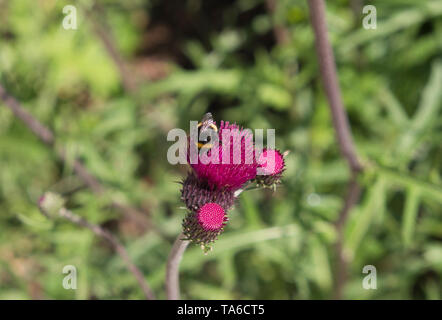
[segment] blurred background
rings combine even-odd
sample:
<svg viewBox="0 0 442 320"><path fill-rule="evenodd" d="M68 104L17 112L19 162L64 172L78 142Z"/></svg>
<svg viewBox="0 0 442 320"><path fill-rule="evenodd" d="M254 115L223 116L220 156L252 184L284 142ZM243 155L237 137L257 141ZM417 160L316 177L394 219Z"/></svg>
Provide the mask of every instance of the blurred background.
<svg viewBox="0 0 442 320"><path fill-rule="evenodd" d="M167 132L173 128L189 129L189 120L198 120L209 110L217 120L229 120L250 128L276 128L276 148L290 150L283 184L273 193L269 189L244 192L230 215L231 223L207 256L195 245L186 250L181 266L181 297L189 299L331 299L342 285L342 299L440 299L442 294L442 184L441 175L442 153L442 2L437 0L327 1L327 16L330 38L334 49L342 93L358 153L366 168L358 180L362 188L360 200L350 213L343 232L348 276L344 283L336 283L336 222L344 202L350 173L337 145L328 105L321 85L307 3L303 0L171 1L126 0L69 1L65 0L0 0L0 85L56 135L55 148L64 147L66 154L63 162L51 148L41 142L0 100L0 299L143 299L142 292L118 255L101 239L67 221L46 219L35 206L40 196L49 190L63 194L73 212L112 231L121 240L159 298L164 298L164 273L169 250L181 227L180 181L188 168L167 163ZM101 194L93 193L74 172L73 163L77 157L105 188ZM367 4L376 5L377 29L367 31L362 26L362 7ZM64 265L75 265L78 273L77 291L62 288ZM363 266L374 265L377 269L377 290L362 289ZM64 7L69 4L76 6L77 30L63 29ZM117 210L110 205L115 200L139 210Z"/></svg>

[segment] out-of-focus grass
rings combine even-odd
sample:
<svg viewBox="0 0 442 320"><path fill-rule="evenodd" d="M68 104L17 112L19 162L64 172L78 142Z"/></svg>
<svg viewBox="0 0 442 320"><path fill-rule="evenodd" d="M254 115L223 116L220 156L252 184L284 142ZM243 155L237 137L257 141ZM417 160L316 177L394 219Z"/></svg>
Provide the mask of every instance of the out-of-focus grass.
<svg viewBox="0 0 442 320"><path fill-rule="evenodd" d="M343 202L349 174L336 142L327 103L318 76L318 65L305 1L279 1L275 12L269 12L263 0L243 0L226 2L184 1L168 5L161 1L132 1L100 0L98 23L106 22L132 76L138 80L139 88L130 94L123 89L119 72L84 12L92 2L78 1L78 30L64 30L61 26L65 1L16 1L0 1L0 83L23 103L24 107L57 134L57 144L66 147L68 160L64 164L0 103L0 299L39 299L143 298L134 278L107 245L87 231L62 221L49 221L39 213L35 202L48 189L64 194L69 207L92 222L101 224L119 236L159 297L163 298L165 260L184 216L179 199L179 181L187 169L167 163L167 130L178 127L188 130L189 120L197 120L208 110L218 119L235 121L248 128L276 128L276 147L290 151L284 181L275 193L255 190L244 193L231 214L231 221L211 253L205 256L198 247L191 247L184 256L181 269L182 297L194 299L216 298L315 299L333 296L336 233L333 226ZM348 280L343 298L440 299L442 267L441 99L442 85L442 8L439 1L390 0L369 2L377 7L377 30L362 29L362 10L351 9L350 1L327 2L327 15L344 101L352 127L356 146L367 169L359 179L363 189L360 201L351 213L345 231L344 249L350 260ZM107 187L104 196L93 195L73 173L72 160L78 156L92 173ZM71 264L78 268L78 290L72 291L62 289L63 266ZM113 199L142 208L141 222L108 207ZM362 289L362 267L369 264L377 267L377 290ZM289 37L285 44L275 41L275 26L282 27Z"/></svg>

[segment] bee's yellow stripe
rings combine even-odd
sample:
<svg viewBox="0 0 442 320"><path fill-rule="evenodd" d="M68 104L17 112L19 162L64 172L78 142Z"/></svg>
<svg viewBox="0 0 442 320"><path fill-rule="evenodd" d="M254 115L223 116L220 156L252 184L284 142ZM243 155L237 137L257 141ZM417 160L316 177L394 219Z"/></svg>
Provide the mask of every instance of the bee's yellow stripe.
<svg viewBox="0 0 442 320"><path fill-rule="evenodd" d="M198 149L204 148L202 147L206 148L210 148L208 149L212 148L213 145L209 143L204 144L204 143L199 142L197 143Z"/></svg>
<svg viewBox="0 0 442 320"><path fill-rule="evenodd" d="M216 132L218 132L218 129L216 125L212 123L213 124L208 125ZM199 124L198 122L197 128L201 127L203 123L201 121Z"/></svg>

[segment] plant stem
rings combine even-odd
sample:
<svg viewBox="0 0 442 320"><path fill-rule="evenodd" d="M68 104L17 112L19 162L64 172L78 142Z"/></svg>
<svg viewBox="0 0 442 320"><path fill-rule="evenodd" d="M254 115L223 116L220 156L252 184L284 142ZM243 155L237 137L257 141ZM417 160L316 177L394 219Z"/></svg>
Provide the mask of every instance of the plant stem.
<svg viewBox="0 0 442 320"><path fill-rule="evenodd" d="M104 48L116 66L120 76L124 89L129 93L133 93L136 89L136 85L134 80L134 76L128 69L127 65L117 47L110 28L104 22L100 23L98 20L98 17L102 17L106 14L102 9L99 2L95 1L91 9L85 9L86 16L90 22L93 30L102 44Z"/></svg>
<svg viewBox="0 0 442 320"><path fill-rule="evenodd" d="M9 108L17 118L21 120L41 141L53 149L61 160L65 161L66 157L64 149L55 149L56 139L53 132L39 121L31 114L21 106L20 102L8 93L0 83L0 99L4 102L5 106ZM83 164L75 158L73 164L73 170L85 184L89 188L97 195L103 194L104 188L97 178L91 174ZM144 225L152 226L150 222L146 222L145 215L137 209L117 202L113 202L112 207L116 208L138 223Z"/></svg>
<svg viewBox="0 0 442 320"><path fill-rule="evenodd" d="M361 189L358 183L357 184L356 176L353 176L350 181L348 185L348 189L343 208L342 208L335 226L337 234L337 240L335 245L336 255L336 262L335 283L334 292L333 294L335 299L341 299L344 286L347 280L348 258L345 253L344 246L344 228L350 211L353 206L358 202L360 195Z"/></svg>
<svg viewBox="0 0 442 320"><path fill-rule="evenodd" d="M129 256L125 248L114 235L107 230L98 225L92 224L83 218L77 215L63 207L58 212L59 216L65 218L73 223L90 230L96 235L104 239L110 243L114 250L118 253L125 263L127 268L133 275L136 279L145 296L149 300L154 300L155 297L152 291L146 282L142 273L138 268L132 261ZM41 206L40 208L45 215L48 216L44 210Z"/></svg>
<svg viewBox="0 0 442 320"><path fill-rule="evenodd" d="M183 254L190 242L186 240L181 240L184 236L181 232L174 243L169 256L166 268L166 294L168 300L180 300L179 275L179 265L182 258Z"/></svg>
<svg viewBox="0 0 442 320"><path fill-rule="evenodd" d="M26 110L21 107L19 102L6 91L2 85L0 85L0 98L4 103L13 113L17 118L21 119L34 134L47 145L52 145L55 139L53 133L36 119Z"/></svg>
<svg viewBox="0 0 442 320"><path fill-rule="evenodd" d="M316 47L323 84L331 110L333 122L340 148L343 155L346 159L352 171L362 171L362 166L359 161L356 153L347 116L343 106L336 69L334 55L328 37L325 15L325 4L323 0L309 0L308 2L310 9L311 19L314 30L316 42Z"/></svg>
<svg viewBox="0 0 442 320"><path fill-rule="evenodd" d="M311 20L314 30L316 47L323 84L329 104L331 112L336 135L340 148L342 154L345 158L352 173L352 177L348 185L348 192L338 219L335 226L337 232L336 253L337 262L336 266L335 279L334 298L339 299L342 297L342 292L346 282L346 278L348 260L343 249L343 242L345 225L350 211L354 205L358 202L360 194L360 187L357 181L357 175L363 168L358 159L356 150L353 141L351 131L346 112L343 106L336 69L334 55L328 37L325 14L325 2L322 0L309 0L308 3L310 10Z"/></svg>
<svg viewBox="0 0 442 320"><path fill-rule="evenodd" d="M55 134L42 124L27 111L20 104L13 96L9 94L0 83L0 98L4 103L14 114L18 118L44 143L55 150ZM140 271L131 261L124 248L113 235L97 226L91 224L79 217L74 219L75 215L65 212L67 218L76 223L89 228L96 234L105 238L112 243L115 249L127 264L129 270L134 274L142 289L148 299L153 299L154 297L150 289L144 281L144 277ZM102 194L104 189L102 185L86 168L82 163L75 159L73 165L74 171L93 192L97 194ZM139 210L117 202L113 202L112 207L116 208L135 220L139 223L145 223L143 215ZM58 157L64 161L65 159L65 154L64 150L56 150Z"/></svg>

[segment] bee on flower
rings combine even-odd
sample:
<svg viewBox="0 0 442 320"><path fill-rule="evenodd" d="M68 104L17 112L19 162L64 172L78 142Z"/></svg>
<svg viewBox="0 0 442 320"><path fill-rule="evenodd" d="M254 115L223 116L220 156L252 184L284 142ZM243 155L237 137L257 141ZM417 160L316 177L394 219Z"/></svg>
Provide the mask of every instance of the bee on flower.
<svg viewBox="0 0 442 320"><path fill-rule="evenodd" d="M181 198L187 209L187 213L183 221L183 233L187 240L200 245L206 253L211 249L211 245L223 231L229 219L228 212L233 206L238 195L250 185L254 184L258 187L274 187L281 182L282 175L285 169L284 154L277 150L269 149L258 150L253 141L253 135L250 130L243 129L236 124L232 124L227 121L221 121L218 127L211 114L207 113L198 124L198 137L189 137L188 152L187 158L191 168L186 178L182 181ZM198 153L195 161L191 161L190 151L196 145Z"/></svg>

